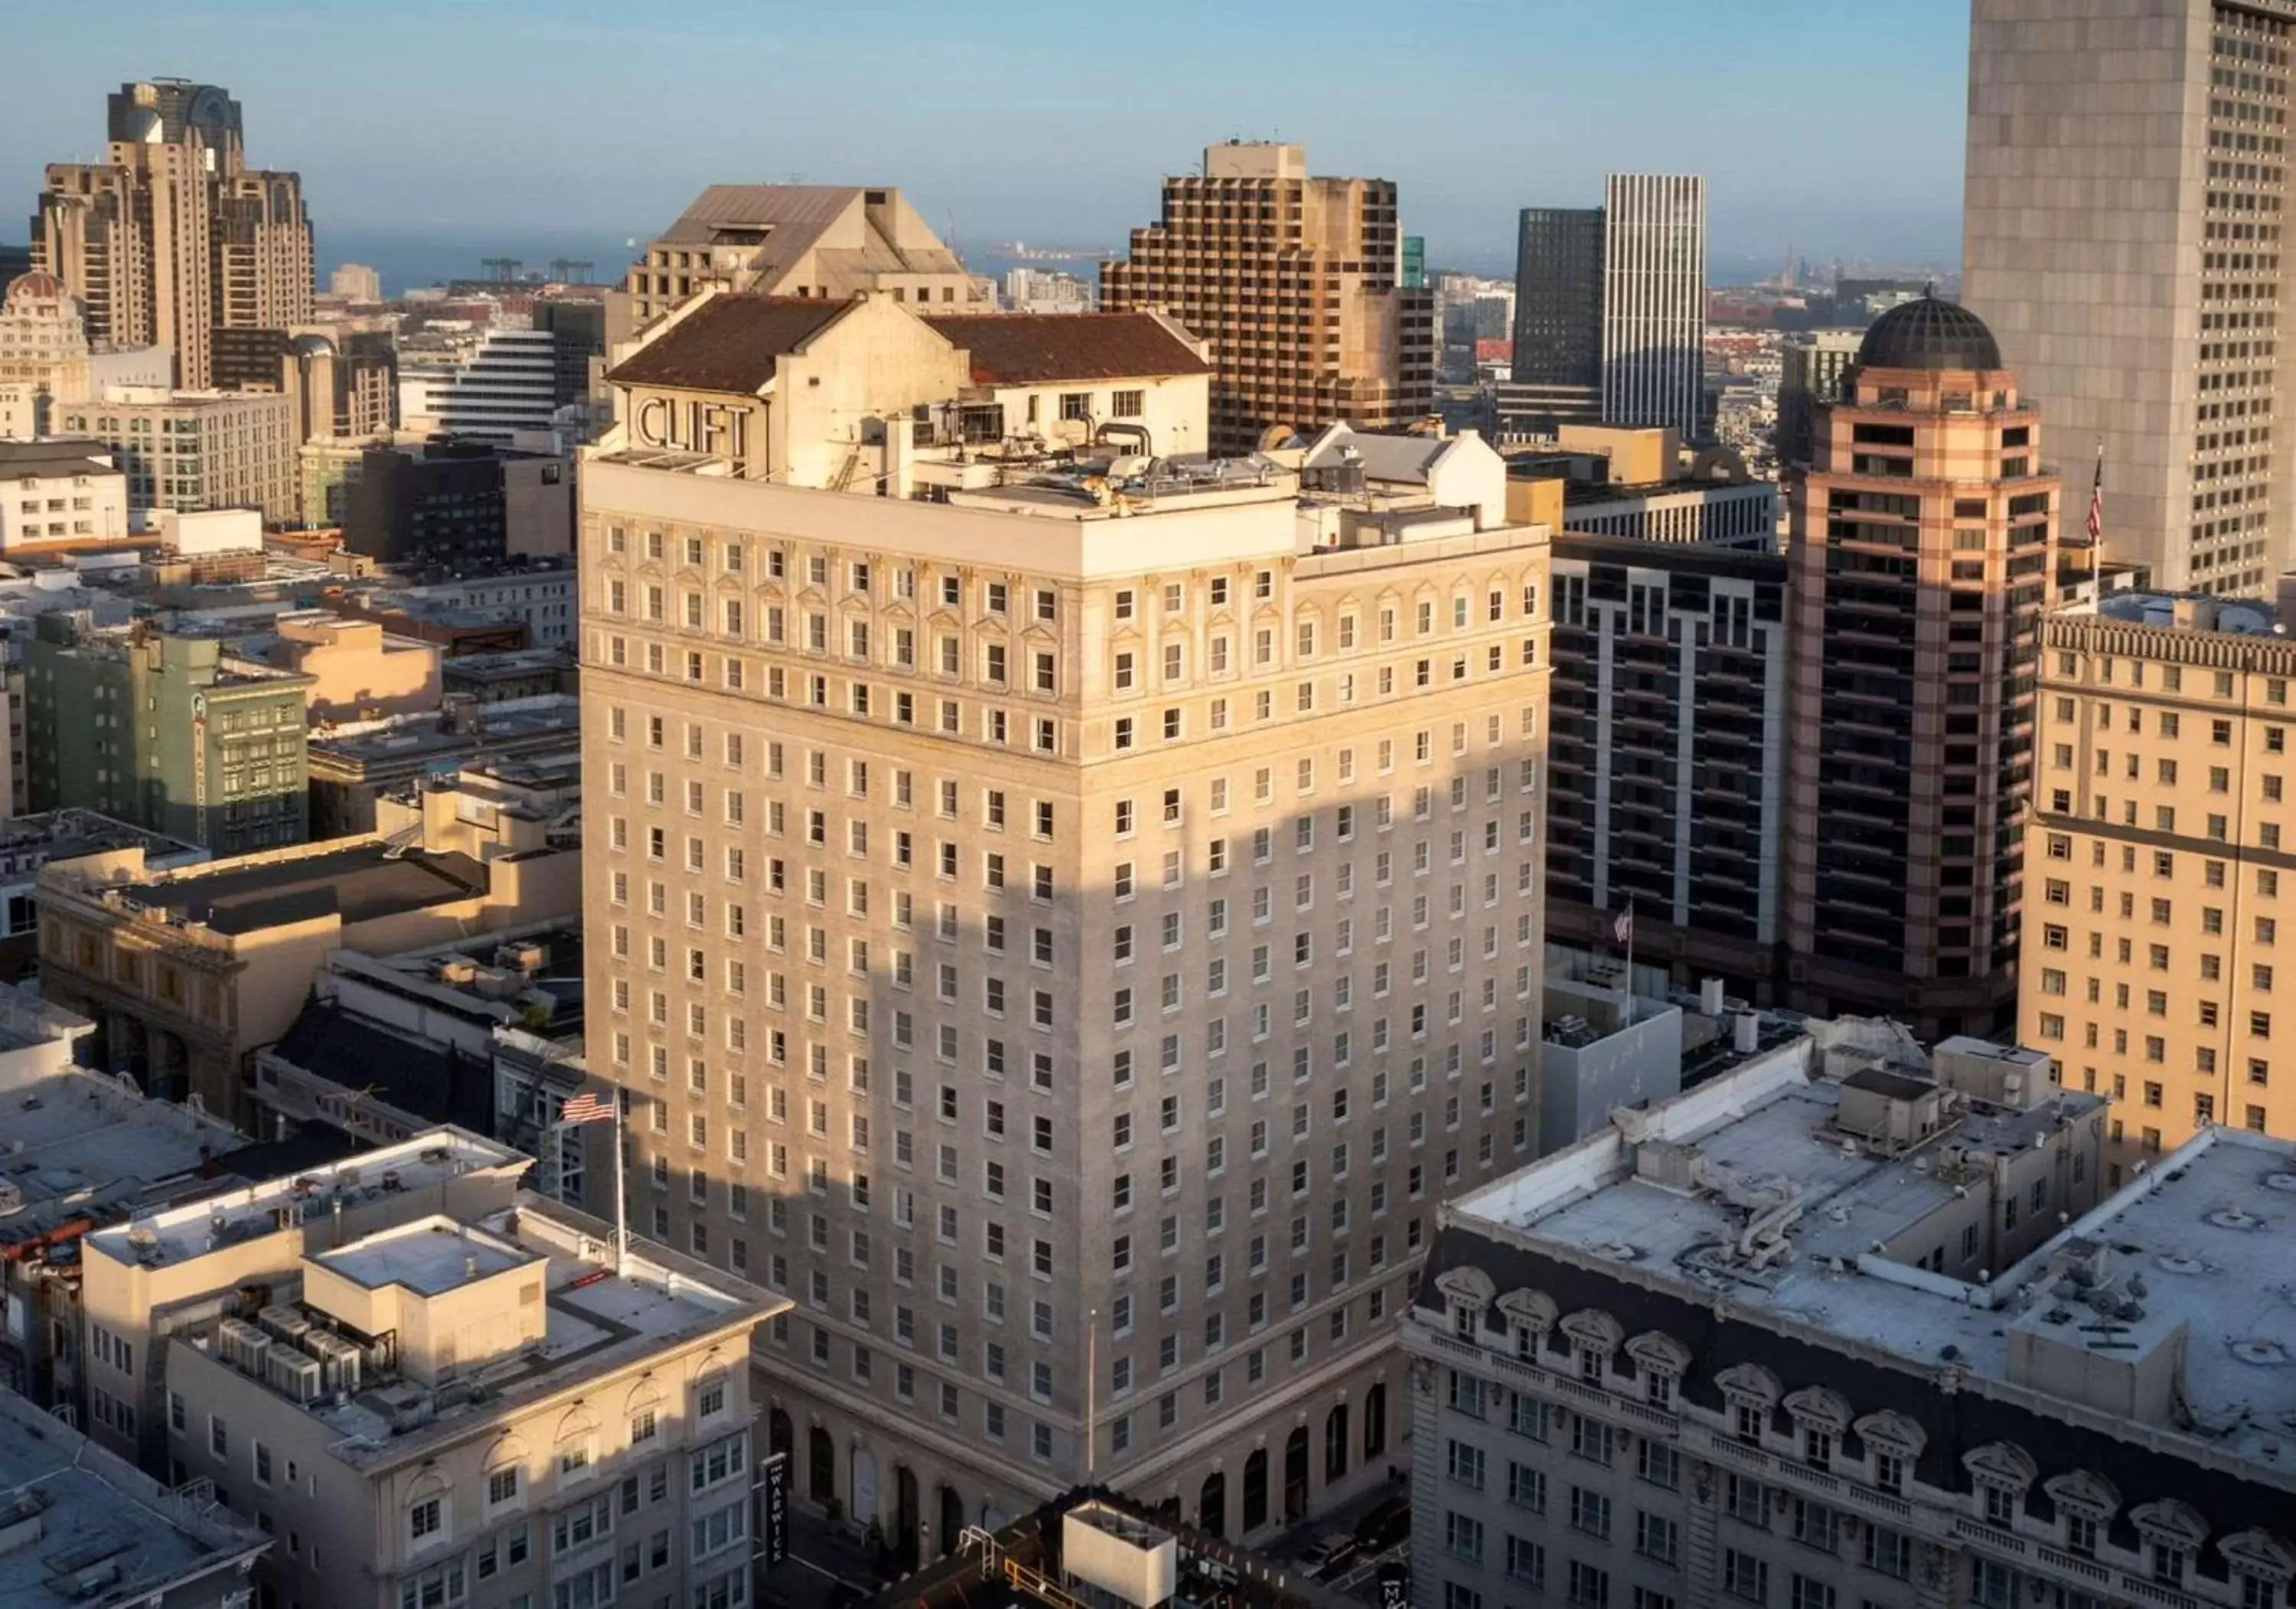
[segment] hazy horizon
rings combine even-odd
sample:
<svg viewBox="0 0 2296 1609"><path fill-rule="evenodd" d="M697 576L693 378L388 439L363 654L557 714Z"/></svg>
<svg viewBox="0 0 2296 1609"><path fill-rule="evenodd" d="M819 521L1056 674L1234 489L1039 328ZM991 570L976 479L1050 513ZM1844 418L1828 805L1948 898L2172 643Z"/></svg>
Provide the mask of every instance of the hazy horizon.
<svg viewBox="0 0 2296 1609"><path fill-rule="evenodd" d="M400 0L386 13L339 0L216 0L193 15L141 0L124 0L100 31L53 7L12 20L21 58L39 64L0 105L0 187L18 219L0 238L20 238L46 162L100 156L106 94L127 78L171 75L225 85L244 105L250 161L301 172L326 268L342 259L326 242L381 237L603 240L650 235L712 181L892 183L972 256L1013 238L1112 249L1156 214L1160 176L1193 168L1203 144L1231 136L1299 140L1317 172L1377 174L1399 184L1406 231L1427 237L1430 260L1494 270L1510 262L1513 212L1523 204L1593 205L1610 169L1702 172L1708 179L1713 255L1777 264L1785 254L1948 264L1958 257L1967 4L1875 8L1837 0L1754 0L1737 7L1644 0L1627 29L1611 8L1554 0L1459 0L1409 17L1357 0L1232 9L1186 0L1165 10L1158 40L1119 39L1009 15L967 16L961 37L929 34L942 15L908 0L856 0L831 13L798 13L696 0L674 19L636 21L602 0ZM1875 92L1874 62L1892 74L1888 93Z"/></svg>

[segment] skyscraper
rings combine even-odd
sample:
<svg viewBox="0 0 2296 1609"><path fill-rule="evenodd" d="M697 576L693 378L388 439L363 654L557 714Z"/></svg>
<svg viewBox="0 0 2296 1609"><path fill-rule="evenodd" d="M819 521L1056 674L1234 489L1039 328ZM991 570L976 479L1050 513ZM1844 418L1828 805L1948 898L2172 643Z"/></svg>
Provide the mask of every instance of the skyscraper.
<svg viewBox="0 0 2296 1609"><path fill-rule="evenodd" d="M1206 149L1202 174L1167 177L1160 222L1132 231L1129 259L1102 265L1102 305L1109 310L1161 310L1210 343L1214 365L1210 442L1177 442L1179 450L1249 451L1273 428L1305 435L1334 422L1374 431L1401 428L1433 412L1437 351L1431 291L1404 285L1396 185L1382 179L1309 176L1303 146L1231 141Z"/></svg>
<svg viewBox="0 0 2296 1609"><path fill-rule="evenodd" d="M1814 461L1792 497L1793 713L1787 769L1786 912L1792 1003L1821 1014L1885 1014L1910 1023L1923 1036L1990 1031L2014 1003L2022 872L2022 817L2031 793L2035 677L2039 628L2054 579L2059 481L2044 468L2039 414L2022 399L1985 324L1961 308L1925 298L1885 313L1866 332L1845 399L1814 412Z"/></svg>
<svg viewBox="0 0 2296 1609"><path fill-rule="evenodd" d="M313 241L297 174L245 167L240 104L219 86L163 79L125 85L109 99L107 158L101 163L50 164L32 225L34 255L86 306L89 339L121 346L166 345L176 352L178 384L196 390L214 384L211 332L217 328L283 329L311 318L314 291Z"/></svg>
<svg viewBox="0 0 2296 1609"><path fill-rule="evenodd" d="M2291 37L2296 9L2285 0L2125 0L2105 8L2069 8L2058 0L1973 0L1964 216L1964 297L1999 335L2006 362L2050 408L2054 426L2085 456L2093 439L2103 443L2106 554L2152 567L2153 583L2167 589L2255 595L2290 564L2296 515L2296 439L2276 415L2283 370L2296 349L2280 342Z"/></svg>
<svg viewBox="0 0 2296 1609"><path fill-rule="evenodd" d="M1671 426L1687 441L1702 436L1706 246L1704 181L1697 176L1613 174L1608 178L1603 212L1602 364L1603 420L1610 423Z"/></svg>
<svg viewBox="0 0 2296 1609"><path fill-rule="evenodd" d="M1191 345L1140 314L927 317L880 294L848 302L718 295L669 322L612 372L619 418L581 475L585 785L602 820L584 876L594 1006L592 1065L631 1091L636 1221L802 1301L758 1353L760 1396L796 1446L801 1497L945 1550L964 1525L1093 1473L1225 1534L1259 1533L1385 1475L1405 1408L1390 1325L1444 1194L1530 1154L1542 957L1546 529L1506 523L1503 463L1472 437L1443 447L1446 507L1365 507L1365 477L1404 472L1438 444L1359 437L1343 490L1286 472L1174 473L1103 497L1030 471L1025 421L1201 441L1208 375Z"/></svg>
<svg viewBox="0 0 2296 1609"><path fill-rule="evenodd" d="M1510 380L1501 406L1508 415L1591 423L1600 417L1602 389L1604 226L1601 209L1528 208L1520 212L1515 312Z"/></svg>

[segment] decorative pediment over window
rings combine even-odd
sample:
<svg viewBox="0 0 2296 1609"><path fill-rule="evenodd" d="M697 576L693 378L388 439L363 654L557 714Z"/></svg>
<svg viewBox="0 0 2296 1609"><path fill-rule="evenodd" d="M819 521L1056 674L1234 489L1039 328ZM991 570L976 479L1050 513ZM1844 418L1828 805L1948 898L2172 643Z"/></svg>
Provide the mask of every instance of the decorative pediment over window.
<svg viewBox="0 0 2296 1609"><path fill-rule="evenodd" d="M1752 1400L1766 1407L1775 1405L1783 1394L1783 1389L1776 1376L1766 1367L1753 1363L1740 1363L1725 1371L1717 1377L1717 1384L1725 1394L1734 1399Z"/></svg>
<svg viewBox="0 0 2296 1609"><path fill-rule="evenodd" d="M2205 1520L2193 1506L2171 1497L2155 1500L2137 1506L2130 1512L2130 1520L2151 1539L2166 1540L2196 1550L2206 1539L2210 1531Z"/></svg>
<svg viewBox="0 0 2296 1609"><path fill-rule="evenodd" d="M2218 1543L2219 1549L2234 1569L2249 1575L2284 1584L2296 1577L2296 1549L2272 1533L2251 1529L2228 1536Z"/></svg>
<svg viewBox="0 0 2296 1609"><path fill-rule="evenodd" d="M2008 1487L2021 1492L2029 1489L2038 1477L2038 1467L2033 1457L2020 1446L2007 1441L1996 1441L1976 1449L1965 1456L1963 1462L1973 1478Z"/></svg>
<svg viewBox="0 0 2296 1609"><path fill-rule="evenodd" d="M1690 1349L1684 1342L1661 1332L1651 1331L1639 1334L1626 1342L1626 1350L1639 1367L1657 1372L1679 1376L1685 1373L1691 1359Z"/></svg>
<svg viewBox="0 0 2296 1609"><path fill-rule="evenodd" d="M1464 1266L1447 1270L1438 1277L1435 1283L1448 1302L1454 1305L1472 1305L1479 1311L1488 1305L1496 1293L1495 1284L1488 1275L1479 1268Z"/></svg>
<svg viewBox="0 0 2296 1609"><path fill-rule="evenodd" d="M496 1439L486 1453L483 1467L490 1471L508 1465L523 1466L530 1457L524 1441L513 1433L504 1433Z"/></svg>
<svg viewBox="0 0 2296 1609"><path fill-rule="evenodd" d="M2054 1476L2042 1484L2054 1505L2100 1522L2109 1520L2121 1507L2121 1497L2116 1487L2101 1474L2087 1470L2077 1470Z"/></svg>
<svg viewBox="0 0 2296 1609"><path fill-rule="evenodd" d="M1559 1309L1552 1299L1544 1293L1526 1288L1516 1288L1499 1298L1499 1309L1511 1325L1543 1334L1553 1329L1558 1320Z"/></svg>
<svg viewBox="0 0 2296 1609"><path fill-rule="evenodd" d="M1837 1433L1846 1430L1851 1422L1850 1405L1840 1393L1824 1387L1811 1386L1800 1389L1785 1397L1784 1407L1797 1419Z"/></svg>
<svg viewBox="0 0 2296 1609"><path fill-rule="evenodd" d="M1882 1409L1857 1419L1854 1427L1862 1441L1909 1459L1918 1457L1926 1444L1927 1432L1918 1422L1895 1410Z"/></svg>
<svg viewBox="0 0 2296 1609"><path fill-rule="evenodd" d="M1575 1343L1607 1357L1615 1353L1623 1343L1625 1337L1623 1327L1613 1316L1601 1309L1589 1309L1577 1311L1562 1319L1561 1328Z"/></svg>

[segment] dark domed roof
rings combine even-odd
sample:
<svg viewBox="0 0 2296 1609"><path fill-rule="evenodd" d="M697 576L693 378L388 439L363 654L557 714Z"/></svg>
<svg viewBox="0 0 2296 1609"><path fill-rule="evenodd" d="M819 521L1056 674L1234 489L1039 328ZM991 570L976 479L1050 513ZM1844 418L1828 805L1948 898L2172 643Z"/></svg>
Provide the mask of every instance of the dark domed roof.
<svg viewBox="0 0 2296 1609"><path fill-rule="evenodd" d="M1911 370L1996 370L2003 366L1997 342L1983 322L1964 307L1927 295L1890 309L1874 321L1865 334L1857 356L1858 365Z"/></svg>
<svg viewBox="0 0 2296 1609"><path fill-rule="evenodd" d="M333 342L324 336L314 333L295 336L291 342L291 350L299 357L333 356L337 350Z"/></svg>

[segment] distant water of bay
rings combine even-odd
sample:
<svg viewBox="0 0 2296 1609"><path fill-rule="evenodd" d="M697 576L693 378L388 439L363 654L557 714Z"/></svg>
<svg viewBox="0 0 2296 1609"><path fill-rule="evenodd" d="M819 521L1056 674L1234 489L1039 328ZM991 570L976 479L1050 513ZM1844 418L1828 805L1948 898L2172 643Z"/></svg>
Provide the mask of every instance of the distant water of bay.
<svg viewBox="0 0 2296 1609"><path fill-rule="evenodd" d="M435 231L331 226L323 216L316 223L317 280L324 291L334 268L348 261L375 268L388 296L456 279L494 278L496 271L483 265L487 258L512 258L522 264L521 273L553 276L552 261L560 259L590 262L589 279L599 283L619 280L636 250L625 242L643 238L636 229L619 234L599 230L544 230L508 227L497 233L463 229Z"/></svg>
<svg viewBox="0 0 2296 1609"><path fill-rule="evenodd" d="M324 291L334 268L349 261L376 269L387 297L458 279L492 279L498 271L485 265L488 259L510 258L521 264L520 275L554 277L552 264L557 259L590 263L589 281L602 283L617 282L657 226L619 234L601 230L545 230L507 228L498 233L461 229L431 231L394 228L331 227L323 218L316 228L317 280ZM999 279L1018 259L1000 254L968 251L965 258L972 271ZM1098 259L1086 258L1032 261L1029 266L1096 277Z"/></svg>

